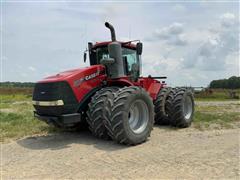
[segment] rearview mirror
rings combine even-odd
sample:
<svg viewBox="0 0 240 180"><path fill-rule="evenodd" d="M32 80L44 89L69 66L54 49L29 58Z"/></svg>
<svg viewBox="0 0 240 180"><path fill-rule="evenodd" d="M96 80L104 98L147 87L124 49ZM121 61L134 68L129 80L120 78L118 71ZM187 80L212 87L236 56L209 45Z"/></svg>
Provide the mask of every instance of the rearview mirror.
<svg viewBox="0 0 240 180"><path fill-rule="evenodd" d="M86 62L87 58L87 50L89 53L89 59L90 57L93 45L93 43L92 42L88 42L88 50L87 48L84 52L84 64Z"/></svg>
<svg viewBox="0 0 240 180"><path fill-rule="evenodd" d="M87 58L87 54L85 50L84 55L84 63L85 63Z"/></svg>
<svg viewBox="0 0 240 180"><path fill-rule="evenodd" d="M93 43L92 42L88 42L88 49L90 53L93 47Z"/></svg>
<svg viewBox="0 0 240 180"><path fill-rule="evenodd" d="M140 42L139 41L136 45L136 50L138 55L141 55L142 53L143 44Z"/></svg>

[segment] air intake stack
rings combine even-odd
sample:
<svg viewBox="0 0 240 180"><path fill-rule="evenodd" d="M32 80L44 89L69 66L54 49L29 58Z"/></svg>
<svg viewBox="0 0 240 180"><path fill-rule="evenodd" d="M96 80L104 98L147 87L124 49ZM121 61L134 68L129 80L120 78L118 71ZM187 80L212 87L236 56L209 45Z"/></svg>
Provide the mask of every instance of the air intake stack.
<svg viewBox="0 0 240 180"><path fill-rule="evenodd" d="M109 57L111 58L103 60L105 59L103 59L102 63L106 65L108 70L108 76L111 78L119 78L124 76L124 69L122 55L122 48L120 43L116 41L116 37L114 28L110 23L106 22L105 25L106 27L110 29L112 42L109 44L108 45Z"/></svg>
<svg viewBox="0 0 240 180"><path fill-rule="evenodd" d="M116 37L114 28L110 23L106 22L105 21L105 26L110 29L111 34L111 38L113 42L116 41Z"/></svg>

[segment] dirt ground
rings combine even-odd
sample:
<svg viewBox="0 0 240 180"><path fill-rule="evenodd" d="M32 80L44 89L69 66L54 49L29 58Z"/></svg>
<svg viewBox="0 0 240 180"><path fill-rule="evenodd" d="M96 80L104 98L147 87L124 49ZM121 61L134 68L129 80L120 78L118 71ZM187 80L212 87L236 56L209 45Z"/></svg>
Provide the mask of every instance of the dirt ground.
<svg viewBox="0 0 240 180"><path fill-rule="evenodd" d="M54 135L25 138L17 141L6 144L2 144L2 175L3 179L45 179L69 179L98 178L132 179L141 178L145 179L160 178L186 178L195 179L206 178L239 179L239 129L221 130L214 130L202 132L192 128L179 130L174 130L170 128L155 127L151 137L146 143L136 146L126 147L113 142L96 139L89 132L73 133L67 133Z"/></svg>
<svg viewBox="0 0 240 180"><path fill-rule="evenodd" d="M88 131L82 132L63 133L50 135L28 137L8 143L1 144L1 171L2 179L90 179L100 179L104 178L117 179L182 179L210 179L214 178L221 179L240 179L240 128L215 130L207 130L201 131L194 128L181 129L177 130L169 127L155 126L151 136L147 142L137 146L131 146L129 147L117 144L112 141L106 141L95 138ZM198 102L198 106L229 106L237 103L236 102ZM237 106L234 111L240 111Z"/></svg>

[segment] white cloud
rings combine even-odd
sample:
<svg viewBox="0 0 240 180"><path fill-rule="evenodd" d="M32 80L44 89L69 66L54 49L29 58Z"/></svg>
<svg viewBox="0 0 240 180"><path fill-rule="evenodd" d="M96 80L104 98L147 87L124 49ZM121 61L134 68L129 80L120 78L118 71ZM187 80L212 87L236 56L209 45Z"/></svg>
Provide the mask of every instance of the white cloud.
<svg viewBox="0 0 240 180"><path fill-rule="evenodd" d="M166 27L160 29L156 29L154 33L154 35L158 38L162 39L166 39L170 38L171 35L177 35L182 33L183 31L183 24L179 23L176 23L176 22Z"/></svg>
<svg viewBox="0 0 240 180"><path fill-rule="evenodd" d="M161 40L170 45L173 45L182 46L187 44L187 40L185 36L185 34L183 34L184 30L183 25L184 24L175 22L166 27L164 27L160 29L156 29L152 36L145 39L147 41L157 41Z"/></svg>
<svg viewBox="0 0 240 180"><path fill-rule="evenodd" d="M20 74L23 78L27 78L25 77L29 76L25 73L20 73Z"/></svg>
<svg viewBox="0 0 240 180"><path fill-rule="evenodd" d="M37 71L35 70L37 69L31 66L29 66L28 69L33 72Z"/></svg>
<svg viewBox="0 0 240 180"><path fill-rule="evenodd" d="M177 4L173 6L172 10L175 12L180 13L184 13L186 11L186 7L184 5L180 4Z"/></svg>
<svg viewBox="0 0 240 180"><path fill-rule="evenodd" d="M227 57L232 55L230 54L232 54L237 52L239 48L238 47L239 40L237 39L239 30L235 23L232 23L236 20L234 15L229 13L226 13L220 16L220 26L216 26L219 28L215 29L215 33L213 35L210 31L209 34L210 35L206 41L201 42L200 46L196 47L192 47L185 57L184 60L183 64L185 68L197 68L203 70L212 71L221 70L225 70L227 62L226 61Z"/></svg>
<svg viewBox="0 0 240 180"><path fill-rule="evenodd" d="M226 14L221 15L220 20L221 18L221 24L222 26L227 27L234 25L236 21L235 15L231 13L224 13Z"/></svg>
<svg viewBox="0 0 240 180"><path fill-rule="evenodd" d="M9 59L5 56L2 56L1 59L3 61L7 61Z"/></svg>
<svg viewBox="0 0 240 180"><path fill-rule="evenodd" d="M187 41L186 34L180 34L177 36L173 37L172 42L170 44L178 45L179 46L183 46L187 44Z"/></svg>
<svg viewBox="0 0 240 180"><path fill-rule="evenodd" d="M183 24L179 23L176 23L176 22L172 24L167 28L167 30L169 33L170 34L181 34L183 31Z"/></svg>

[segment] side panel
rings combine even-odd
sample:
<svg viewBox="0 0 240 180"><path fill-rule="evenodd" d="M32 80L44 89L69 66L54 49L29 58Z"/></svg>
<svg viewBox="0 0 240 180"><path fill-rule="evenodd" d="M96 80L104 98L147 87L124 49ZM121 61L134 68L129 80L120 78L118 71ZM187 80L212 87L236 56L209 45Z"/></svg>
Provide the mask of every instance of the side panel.
<svg viewBox="0 0 240 180"><path fill-rule="evenodd" d="M141 79L140 77L137 83L138 84L142 87L147 91L148 91L153 100L155 100L157 97L157 95L160 90L163 87L164 83L163 85L160 81L154 80L156 79L142 77Z"/></svg>
<svg viewBox="0 0 240 180"><path fill-rule="evenodd" d="M155 100L157 97L157 95L160 90L165 84L161 83L161 82L151 78L141 77L137 82L133 82L129 80L129 77L121 77L123 78L118 78L113 80L109 79L108 81L108 85L111 86L117 86L121 87L126 86L140 86L142 87L149 93L153 100Z"/></svg>
<svg viewBox="0 0 240 180"><path fill-rule="evenodd" d="M66 81L70 84L70 85L73 90L74 93L79 103L81 101L89 92L95 88L99 87L103 85L104 80L106 80L106 76L105 73L99 74L96 69L91 71L86 73L81 75L82 76L77 76Z"/></svg>
<svg viewBox="0 0 240 180"><path fill-rule="evenodd" d="M101 86L103 81L106 77L105 75L100 75L102 76L99 76L91 80L86 81L82 83L80 84L82 85L76 86L74 82L78 79L71 81L73 80L69 81L68 81L74 92L74 94L75 94L78 101L79 103L82 100L85 95L86 95L94 88Z"/></svg>
<svg viewBox="0 0 240 180"><path fill-rule="evenodd" d="M120 87L129 86L134 86L135 84L129 80L129 79L127 76L125 77L114 79L108 79L108 85L111 86L116 86Z"/></svg>
<svg viewBox="0 0 240 180"><path fill-rule="evenodd" d="M163 86L159 83L152 83L147 90L148 91L150 95L153 99L154 101L157 97L158 93L162 87Z"/></svg>

